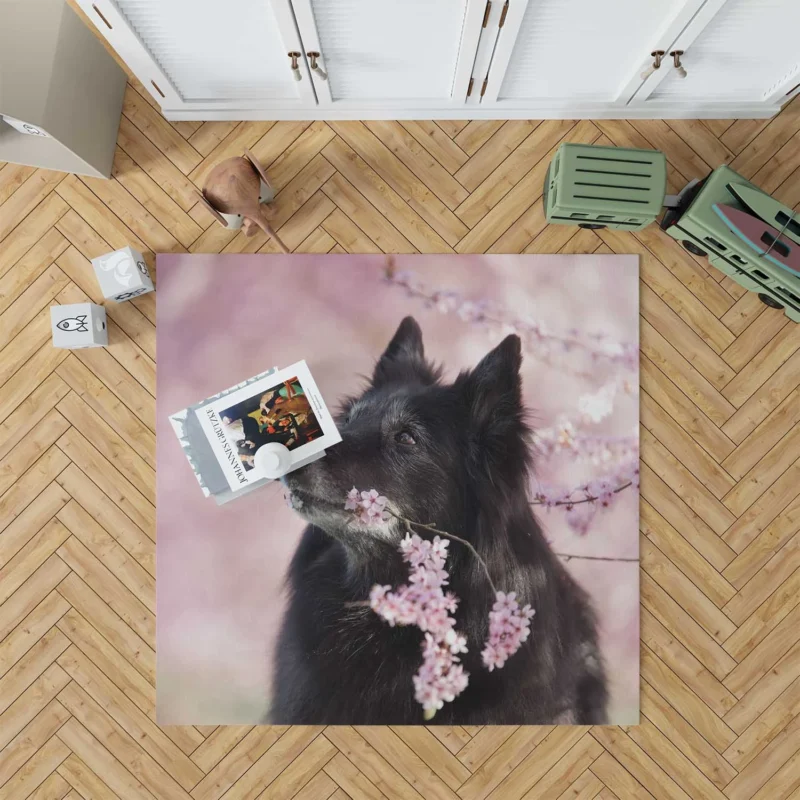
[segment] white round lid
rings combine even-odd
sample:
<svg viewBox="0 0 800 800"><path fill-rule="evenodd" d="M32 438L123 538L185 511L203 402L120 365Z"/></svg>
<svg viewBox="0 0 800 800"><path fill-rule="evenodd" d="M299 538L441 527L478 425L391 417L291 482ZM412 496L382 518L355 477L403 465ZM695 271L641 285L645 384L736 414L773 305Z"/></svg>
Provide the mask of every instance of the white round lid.
<svg viewBox="0 0 800 800"><path fill-rule="evenodd" d="M291 465L291 454L287 447L277 442L270 442L258 448L255 453L254 458L255 467L267 478L272 479L281 477L288 469Z"/></svg>

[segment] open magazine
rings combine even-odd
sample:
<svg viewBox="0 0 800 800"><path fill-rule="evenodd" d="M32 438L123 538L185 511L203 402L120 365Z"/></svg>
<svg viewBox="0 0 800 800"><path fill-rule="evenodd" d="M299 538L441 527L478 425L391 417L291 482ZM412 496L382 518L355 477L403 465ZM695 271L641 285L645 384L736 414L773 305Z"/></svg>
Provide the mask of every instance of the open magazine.
<svg viewBox="0 0 800 800"><path fill-rule="evenodd" d="M341 437L305 361L300 361L284 369L273 368L169 417L206 496L214 496L218 503L223 503L270 481L273 477L266 473L257 454L261 447L275 448L276 443L287 451L285 474L323 456L326 448L341 441Z"/></svg>

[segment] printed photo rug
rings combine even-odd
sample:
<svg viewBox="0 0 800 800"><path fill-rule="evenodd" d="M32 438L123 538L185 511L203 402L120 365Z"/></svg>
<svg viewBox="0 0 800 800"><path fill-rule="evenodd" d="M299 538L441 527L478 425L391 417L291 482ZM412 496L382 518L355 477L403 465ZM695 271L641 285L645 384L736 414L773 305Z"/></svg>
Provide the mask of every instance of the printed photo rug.
<svg viewBox="0 0 800 800"><path fill-rule="evenodd" d="M157 711L159 724L637 724L639 716L639 593L638 570L639 440L638 257L614 255L174 255L158 255L157 367ZM301 450L320 438L324 403L338 431L321 457L219 504L201 486L170 416L273 369L282 370L304 361L317 387L310 397L295 373L215 405L222 421L209 429L231 438L224 451L242 476L259 460L253 454L272 439Z"/></svg>

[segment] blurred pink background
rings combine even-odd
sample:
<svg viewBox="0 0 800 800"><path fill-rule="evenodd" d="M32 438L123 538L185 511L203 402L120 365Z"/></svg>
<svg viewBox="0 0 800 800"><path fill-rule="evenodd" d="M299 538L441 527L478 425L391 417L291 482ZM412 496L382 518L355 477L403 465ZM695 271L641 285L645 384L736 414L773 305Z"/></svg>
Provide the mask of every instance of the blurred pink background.
<svg viewBox="0 0 800 800"><path fill-rule="evenodd" d="M357 390L404 316L411 313L422 326L427 357L446 365L446 379L474 365L504 334L466 323L453 314L443 314L382 280L386 257L341 255L159 255L158 260L158 424L158 598L158 719L161 724L258 723L269 709L271 658L283 607L283 575L305 523L285 506L279 484L272 485L221 507L203 495L168 420L168 415L268 368L306 359L327 405L333 410L342 396ZM416 255L395 257L397 270L410 270L431 289L456 289L466 300L488 299L515 315L541 321L553 332L574 328L628 342L638 342L638 260L637 256L596 255ZM639 588L637 564L572 560L566 565L591 596L600 618L601 642L611 685L610 720L617 724L636 724L639 717ZM628 488L611 509L598 515L585 538L573 533L565 523L563 509L539 510L538 516L555 550L588 555L638 557L638 493ZM552 425L560 414L575 414L578 395L601 387L602 377L594 386L526 355L523 365L525 400L537 428ZM630 436L638 430L638 394L618 396L612 416L591 428L593 433ZM538 464L537 477L550 484L571 485L601 474L603 469L552 458ZM638 373L627 373L634 387L638 386Z"/></svg>

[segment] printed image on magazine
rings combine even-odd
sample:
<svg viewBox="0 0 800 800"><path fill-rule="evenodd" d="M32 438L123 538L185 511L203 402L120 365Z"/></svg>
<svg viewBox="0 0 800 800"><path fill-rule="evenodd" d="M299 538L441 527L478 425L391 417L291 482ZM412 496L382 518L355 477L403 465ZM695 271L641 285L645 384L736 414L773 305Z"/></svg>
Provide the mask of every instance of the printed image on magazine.
<svg viewBox="0 0 800 800"><path fill-rule="evenodd" d="M203 406L195 412L231 489L241 489L264 477L257 466L255 456L258 449L267 443L279 443L290 451L293 465L306 460L342 440L305 362L301 361Z"/></svg>

